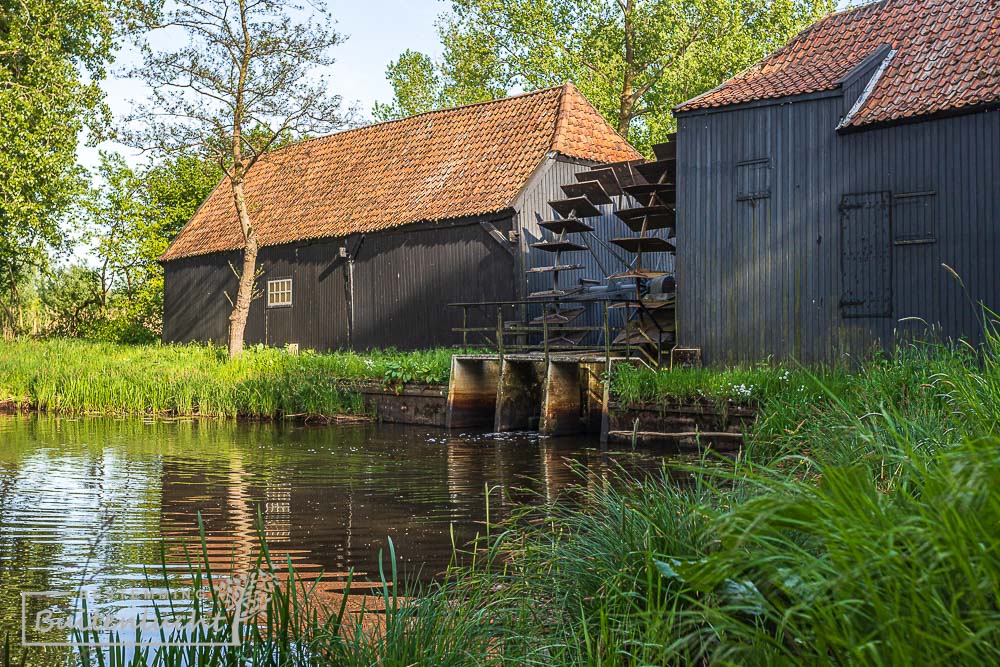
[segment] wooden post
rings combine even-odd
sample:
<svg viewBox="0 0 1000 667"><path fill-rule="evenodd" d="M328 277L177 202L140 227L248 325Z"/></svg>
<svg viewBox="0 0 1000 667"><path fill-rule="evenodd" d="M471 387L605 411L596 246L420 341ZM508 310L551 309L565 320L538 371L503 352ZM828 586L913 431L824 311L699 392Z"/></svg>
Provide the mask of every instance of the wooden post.
<svg viewBox="0 0 1000 667"><path fill-rule="evenodd" d="M463 347L467 349L468 347L468 305L463 305L462 307Z"/></svg>
<svg viewBox="0 0 1000 667"><path fill-rule="evenodd" d="M548 328L547 313L543 310L543 315L542 319L543 327L543 347L544 359L547 364L549 360L549 349Z"/></svg>
<svg viewBox="0 0 1000 667"><path fill-rule="evenodd" d="M604 336L605 352L607 367L610 367L611 342L610 337L609 308L607 299L603 303L603 318Z"/></svg>
<svg viewBox="0 0 1000 667"><path fill-rule="evenodd" d="M503 325L502 306L498 306L497 313L497 343L499 360L502 365L504 355L503 338Z"/></svg>

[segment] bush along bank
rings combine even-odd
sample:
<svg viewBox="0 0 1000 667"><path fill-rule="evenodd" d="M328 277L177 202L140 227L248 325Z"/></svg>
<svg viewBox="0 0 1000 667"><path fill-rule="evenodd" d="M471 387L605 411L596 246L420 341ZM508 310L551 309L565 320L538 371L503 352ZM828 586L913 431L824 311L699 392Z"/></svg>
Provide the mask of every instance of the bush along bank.
<svg viewBox="0 0 1000 667"><path fill-rule="evenodd" d="M258 347L250 348L237 360L229 361L223 348L208 346L131 346L58 339L0 342L0 405L71 414L236 417L268 419L286 417L330 419L346 416L368 416L361 396L341 380L364 382L376 381L390 388L406 382L447 383L452 350L433 350L413 352L378 351L362 354L350 352L289 354L283 350Z"/></svg>

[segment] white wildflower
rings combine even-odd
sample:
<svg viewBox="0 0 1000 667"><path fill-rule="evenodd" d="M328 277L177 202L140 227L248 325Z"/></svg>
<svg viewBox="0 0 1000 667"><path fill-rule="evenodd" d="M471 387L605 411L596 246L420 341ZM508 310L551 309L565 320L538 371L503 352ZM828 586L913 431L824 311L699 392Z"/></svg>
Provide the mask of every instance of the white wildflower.
<svg viewBox="0 0 1000 667"><path fill-rule="evenodd" d="M748 399L752 396L754 388L752 384L748 386L742 383L738 385L730 385L730 393L733 397L743 399Z"/></svg>

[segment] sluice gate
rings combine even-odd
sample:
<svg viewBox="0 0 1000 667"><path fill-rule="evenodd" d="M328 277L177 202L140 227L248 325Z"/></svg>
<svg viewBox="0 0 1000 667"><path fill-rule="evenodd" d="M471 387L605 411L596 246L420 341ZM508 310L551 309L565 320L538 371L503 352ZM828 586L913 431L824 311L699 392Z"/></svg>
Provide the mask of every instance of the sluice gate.
<svg viewBox="0 0 1000 667"><path fill-rule="evenodd" d="M549 436L607 432L607 394L604 379L609 362L606 357L574 355L512 354L508 355L457 355L453 357L447 404L446 426L450 429L475 428L490 428L497 432L536 430L542 435ZM611 358L612 364L619 359Z"/></svg>

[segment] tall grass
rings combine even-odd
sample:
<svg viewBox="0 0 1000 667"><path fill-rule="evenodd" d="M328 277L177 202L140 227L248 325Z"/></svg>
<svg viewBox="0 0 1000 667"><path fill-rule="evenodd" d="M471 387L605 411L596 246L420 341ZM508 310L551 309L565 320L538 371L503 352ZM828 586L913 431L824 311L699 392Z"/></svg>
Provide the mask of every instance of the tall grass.
<svg viewBox="0 0 1000 667"><path fill-rule="evenodd" d="M302 577L291 562L273 562L262 530L258 529L259 549L255 562L243 563L243 571L221 572L214 570L203 530L201 536L201 552L188 559L185 570L164 562L146 575L146 586L157 595L154 615L161 629L147 628L139 634L113 632L105 635L92 630L73 630L68 637L50 636L46 640L71 642L71 647L62 653L5 645L0 653L0 665L37 664L39 660L82 667L160 667L271 666L292 667L337 666L486 665L500 658L493 648L494 635L487 613L476 604L458 605L439 594L410 599L402 588L395 565L396 556L391 538L379 575L380 590L357 594L352 591L353 576L349 574L342 590L334 594L324 588L323 574ZM245 598L250 599L260 590L256 585L267 577L280 583L270 588L265 606L254 616L238 623L238 646L230 646L235 609L221 584L230 575L247 575L244 586ZM205 626L164 629L171 620L207 621ZM207 624L212 618L226 619L217 629ZM166 599L181 600L184 608L174 609ZM203 601L189 608L187 600Z"/></svg>
<svg viewBox="0 0 1000 667"><path fill-rule="evenodd" d="M298 415L329 417L365 412L359 395L336 388L335 379L361 380L368 379L389 383L403 379L428 382L447 381L451 350L433 350L417 352L376 351L365 354L349 352L291 355L279 349L251 348L235 361L229 361L223 348L208 346L130 346L59 339L0 342L0 402L13 402L52 412L92 413L124 415L179 415L271 417Z"/></svg>
<svg viewBox="0 0 1000 667"><path fill-rule="evenodd" d="M623 404L665 404L679 400L703 400L721 405L736 403L756 407L758 418L748 429L749 457L759 462L788 454L821 455L845 462L876 454L878 449L901 436L928 449L954 443L956 434L974 422L978 435L999 435L1000 375L997 358L1000 340L991 332L983 350L974 350L962 344L919 342L896 348L891 355L875 355L852 369L824 367L812 368L764 365L726 369L686 369L659 371L624 365L618 366L612 379L612 395ZM895 433L894 428L905 429L905 434Z"/></svg>
<svg viewBox="0 0 1000 667"><path fill-rule="evenodd" d="M367 625L338 612L317 613L307 588L291 585L237 652L195 656L164 648L144 658L156 665L650 665L979 665L1000 663L1000 445L993 416L1000 407L999 379L1000 340L994 340L981 358L949 346L908 349L891 358L872 361L839 392L827 391L823 402L786 404L788 423L810 421L791 433L772 428L735 461L706 454L700 463L685 467L686 481L678 484L676 471L636 479L623 473L583 478L582 502L526 508L469 547L472 564L451 569L430 589L401 592L391 563L382 571L384 613Z"/></svg>
<svg viewBox="0 0 1000 667"><path fill-rule="evenodd" d="M806 401L819 395L828 387L838 392L849 376L843 369L816 369L809 371L797 368L762 364L722 369L688 368L655 371L644 366L621 364L616 366L611 381L612 397L627 405L668 403L672 401L702 400L711 403L759 404L769 398L783 394L796 394Z"/></svg>
<svg viewBox="0 0 1000 667"><path fill-rule="evenodd" d="M624 474L585 478L582 503L529 508L490 530L471 549L472 565L453 568L431 589L398 594L392 566L383 571L385 616L372 626L347 625L344 616L298 615L307 631L294 630L289 616L311 606L297 596L272 613L274 634L251 634L238 654L153 664L520 665L979 665L1000 663L1000 408L1000 338L991 335L983 351L948 345L913 345L847 373L802 373L796 381L777 371L775 389L758 395L761 416L746 451L733 461L706 453L702 463L685 467L686 482L678 483L675 471L637 479ZM794 383L809 379L806 392Z"/></svg>
<svg viewBox="0 0 1000 667"><path fill-rule="evenodd" d="M821 386L821 402L788 402L743 456L727 464L710 458L687 469L690 483L678 486L675 475L590 481L584 507L550 506L542 516L534 509L501 530L486 547L495 559L465 573L440 595L462 599L474 591L491 591L487 604L496 621L498 646L514 645L513 664L679 665L896 664L977 665L1000 663L1000 439L996 438L999 387L1000 345L994 337L980 357L959 346L916 346L870 363L835 390ZM781 391L767 400L788 400ZM776 428L794 422L796 429Z"/></svg>

